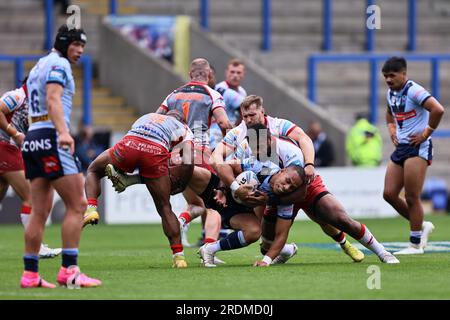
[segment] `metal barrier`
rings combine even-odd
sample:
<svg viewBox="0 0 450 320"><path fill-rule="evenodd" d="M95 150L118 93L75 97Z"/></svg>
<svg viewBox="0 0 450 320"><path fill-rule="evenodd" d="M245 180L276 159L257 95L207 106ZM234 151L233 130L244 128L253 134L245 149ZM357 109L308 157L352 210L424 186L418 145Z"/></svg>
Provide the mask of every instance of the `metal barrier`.
<svg viewBox="0 0 450 320"><path fill-rule="evenodd" d="M261 49L268 52L271 51L272 46L271 41L271 0L262 0L262 42Z"/></svg>
<svg viewBox="0 0 450 320"><path fill-rule="evenodd" d="M45 43L44 45L46 50L50 50L53 46L53 42L54 16L54 1L52 0L45 0Z"/></svg>
<svg viewBox="0 0 450 320"><path fill-rule="evenodd" d="M117 0L110 0L109 3L109 14L112 15L116 15L118 10L118 7Z"/></svg>
<svg viewBox="0 0 450 320"><path fill-rule="evenodd" d="M332 0L323 0L323 15L322 19L323 29L322 33L323 41L322 49L325 51L331 51L333 47L332 43L333 31L332 23L333 17ZM408 0L408 42L407 47L409 51L416 51L417 20L417 0ZM364 21L364 28L366 28L366 51L372 51L376 48L375 42L375 38L376 30L367 28ZM376 0L366 0L366 7L376 4Z"/></svg>
<svg viewBox="0 0 450 320"><path fill-rule="evenodd" d="M209 0L200 0L200 25L204 30L208 31L209 29Z"/></svg>
<svg viewBox="0 0 450 320"><path fill-rule="evenodd" d="M320 63L343 63L366 62L370 64L370 95L369 100L370 112L370 122L376 124L377 122L378 98L378 78L377 76L379 71L378 64L380 61L384 61L394 55L380 54L313 54L308 59L308 99L316 103L317 99L317 65ZM398 54L403 56L408 62L413 61L423 61L430 62L431 68L431 83L432 93L435 98L439 100L440 96L439 64L443 61L450 61L450 54ZM450 130L448 135L450 138Z"/></svg>
<svg viewBox="0 0 450 320"><path fill-rule="evenodd" d="M92 58L88 55L83 55L80 60L83 67L83 114L82 118L83 124L88 125L92 123L91 101L92 97ZM0 54L0 62L10 62L15 64L15 75L16 87L19 87L21 83L24 78L24 63L27 61L34 61L38 60L43 56L39 55L4 55Z"/></svg>

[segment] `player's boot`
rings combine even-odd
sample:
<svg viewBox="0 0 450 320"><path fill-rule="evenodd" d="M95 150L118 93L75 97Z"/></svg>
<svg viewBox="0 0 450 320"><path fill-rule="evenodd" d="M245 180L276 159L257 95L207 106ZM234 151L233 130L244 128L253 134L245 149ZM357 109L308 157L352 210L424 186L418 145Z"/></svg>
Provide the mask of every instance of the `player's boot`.
<svg viewBox="0 0 450 320"><path fill-rule="evenodd" d="M38 288L36 287L48 288L52 289L56 287L55 285L46 281L39 276L38 272L36 272L24 271L20 283L20 287L23 288Z"/></svg>
<svg viewBox="0 0 450 320"><path fill-rule="evenodd" d="M426 221L424 221L422 225L422 233L420 247L423 249L427 246L428 240L429 235L432 233L435 228L435 227L432 222Z"/></svg>
<svg viewBox="0 0 450 320"><path fill-rule="evenodd" d="M120 193L124 191L127 187L126 180L126 176L115 169L115 168L112 164L108 164L105 169L105 173L109 180L111 181L116 192Z"/></svg>
<svg viewBox="0 0 450 320"><path fill-rule="evenodd" d="M410 245L406 248L393 253L395 254L393 255L408 255L419 254L423 254L424 252L423 248L419 245L417 245L410 243Z"/></svg>
<svg viewBox="0 0 450 320"><path fill-rule="evenodd" d="M103 283L97 279L90 278L81 272L78 266L74 265L66 268L65 267L61 267L57 276L57 281L59 285L69 287L67 288L80 287L86 288L91 287L98 287Z"/></svg>
<svg viewBox="0 0 450 320"><path fill-rule="evenodd" d="M53 258L61 254L62 250L61 248L54 248L56 249L49 248L47 244L41 244L40 250L39 253L39 258L45 259L48 258Z"/></svg>
<svg viewBox="0 0 450 320"><path fill-rule="evenodd" d="M216 267L215 263L214 265L214 260L215 254L208 249L210 248L207 248L211 245L208 243L200 247L200 248L197 252L201 260L202 265L209 268L212 267Z"/></svg>
<svg viewBox="0 0 450 320"><path fill-rule="evenodd" d="M94 207L88 207L85 212L83 216L83 228L89 224L94 225L98 224L100 218L96 208Z"/></svg>
<svg viewBox="0 0 450 320"><path fill-rule="evenodd" d="M401 262L394 256L394 255L387 251L386 251L380 255L379 258L381 262L389 264L397 264Z"/></svg>
<svg viewBox="0 0 450 320"><path fill-rule="evenodd" d="M351 257L354 262L361 262L364 258L365 257L363 253L359 249L355 247L347 240L346 239L345 243L340 245L342 250L349 256Z"/></svg>
<svg viewBox="0 0 450 320"><path fill-rule="evenodd" d="M294 243L292 243L290 244L294 246L294 251L293 253L289 255L285 254L280 254L276 257L273 260L271 264L283 264L285 263L291 258L297 254L298 248L296 244Z"/></svg>
<svg viewBox="0 0 450 320"><path fill-rule="evenodd" d="M175 268L187 268L187 263L184 255L174 255L173 259L173 263L172 267Z"/></svg>

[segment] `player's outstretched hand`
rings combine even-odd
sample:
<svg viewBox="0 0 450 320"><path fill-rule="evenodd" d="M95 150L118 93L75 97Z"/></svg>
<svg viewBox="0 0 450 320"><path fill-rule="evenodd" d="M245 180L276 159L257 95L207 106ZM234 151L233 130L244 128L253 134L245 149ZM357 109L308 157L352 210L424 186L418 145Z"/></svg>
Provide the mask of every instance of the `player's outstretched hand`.
<svg viewBox="0 0 450 320"><path fill-rule="evenodd" d="M253 265L255 267L269 267L270 265L265 262L261 260L260 261L256 261Z"/></svg>

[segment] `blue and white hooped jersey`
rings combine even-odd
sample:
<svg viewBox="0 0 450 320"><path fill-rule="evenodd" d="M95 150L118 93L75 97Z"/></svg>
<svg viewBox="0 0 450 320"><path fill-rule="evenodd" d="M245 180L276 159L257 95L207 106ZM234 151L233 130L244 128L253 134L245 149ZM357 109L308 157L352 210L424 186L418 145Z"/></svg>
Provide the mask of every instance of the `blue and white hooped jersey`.
<svg viewBox="0 0 450 320"><path fill-rule="evenodd" d="M271 160L263 161L258 161L252 156L242 160L241 166L243 171L252 171L257 174L258 178L261 183L257 189L270 195L274 195L270 182L271 177L285 167L293 165L304 166L304 159L300 148L293 143L282 139L276 139L277 144L276 146L278 159L277 163ZM291 204L292 205L281 205L277 206L277 216L284 219L290 219L294 213L293 210L295 205Z"/></svg>
<svg viewBox="0 0 450 320"><path fill-rule="evenodd" d="M387 95L387 105L396 121L397 133L397 138L400 144L410 144L409 136L413 134L421 134L428 124L429 116L429 111L423 107L424 102L432 95L421 86L410 80L408 80L404 87L399 91L388 90Z"/></svg>
<svg viewBox="0 0 450 320"><path fill-rule="evenodd" d="M53 51L46 56L40 59L30 72L27 82L29 97L29 115L32 117L38 117L48 115L48 108L46 100L46 88L47 84L55 83L60 85L64 88L62 98L62 103L65 123L70 129L70 119L72 108L72 100L75 93L75 84L70 63L66 58L60 56L56 51ZM45 128L55 128L51 120L47 120L30 124L29 130Z"/></svg>

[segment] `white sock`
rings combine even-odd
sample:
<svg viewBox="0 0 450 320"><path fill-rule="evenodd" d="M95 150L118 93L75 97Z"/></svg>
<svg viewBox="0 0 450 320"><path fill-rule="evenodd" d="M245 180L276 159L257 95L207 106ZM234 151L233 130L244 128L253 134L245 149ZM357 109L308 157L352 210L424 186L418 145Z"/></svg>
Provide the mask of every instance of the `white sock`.
<svg viewBox="0 0 450 320"><path fill-rule="evenodd" d="M379 256L386 252L386 250L383 245L380 244L372 234L368 228L363 224L361 224L361 234L364 230L363 236L359 239L357 239L360 243L373 252L378 256Z"/></svg>
<svg viewBox="0 0 450 320"><path fill-rule="evenodd" d="M23 223L24 229L27 226L30 215L31 214L26 214L22 213L20 214L22 225Z"/></svg>
<svg viewBox="0 0 450 320"><path fill-rule="evenodd" d="M293 244L285 244L281 251L280 250L280 255L288 256L292 256L295 250L295 248Z"/></svg>
<svg viewBox="0 0 450 320"><path fill-rule="evenodd" d="M208 251L212 251L213 253L217 253L216 252L221 250L220 241L215 241L217 242L209 243L208 247Z"/></svg>
<svg viewBox="0 0 450 320"><path fill-rule="evenodd" d="M173 254L173 257L180 256L184 256L184 252L183 251Z"/></svg>

